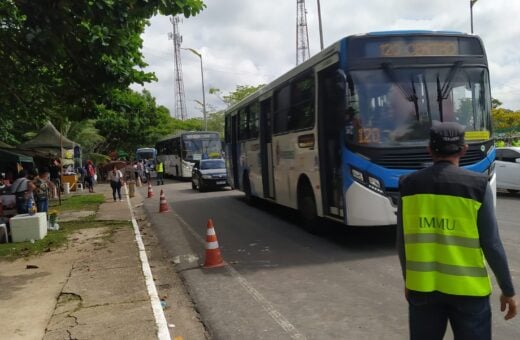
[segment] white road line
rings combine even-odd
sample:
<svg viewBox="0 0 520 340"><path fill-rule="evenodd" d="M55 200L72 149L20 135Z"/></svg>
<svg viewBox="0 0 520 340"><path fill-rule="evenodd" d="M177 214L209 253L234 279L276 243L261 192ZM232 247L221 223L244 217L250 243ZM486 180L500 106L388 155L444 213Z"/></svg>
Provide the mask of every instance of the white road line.
<svg viewBox="0 0 520 340"><path fill-rule="evenodd" d="M139 251L139 255L142 265L142 270L145 280L145 282L150 299L157 329L157 338L160 340L170 340L171 338L169 329L153 279L152 271L149 265L145 248L140 232L131 204L126 184L125 188L127 203L131 213L132 219L132 224L134 229L135 237Z"/></svg>
<svg viewBox="0 0 520 340"><path fill-rule="evenodd" d="M304 340L306 339L305 335L299 332L294 325L291 324L281 313L276 310L274 306L237 271L233 267L227 263L226 263L225 267L233 278L234 278L271 317L290 337L291 339ZM174 212L174 216L182 223L194 238L203 244L206 242L183 218Z"/></svg>

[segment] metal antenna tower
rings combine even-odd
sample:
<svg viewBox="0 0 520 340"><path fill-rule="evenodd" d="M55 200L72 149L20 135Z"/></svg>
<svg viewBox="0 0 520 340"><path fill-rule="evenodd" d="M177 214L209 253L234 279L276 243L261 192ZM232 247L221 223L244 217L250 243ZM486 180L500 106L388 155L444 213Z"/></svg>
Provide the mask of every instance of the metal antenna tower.
<svg viewBox="0 0 520 340"><path fill-rule="evenodd" d="M310 57L307 19L306 17L307 13L305 6L305 0L297 0L297 11L296 34L296 63L297 65L305 61Z"/></svg>
<svg viewBox="0 0 520 340"><path fill-rule="evenodd" d="M186 107L184 87L182 71L181 53L181 49L182 37L179 32L178 25L180 19L176 16L170 18L173 28L173 33L169 33L169 39L173 40L174 54L174 71L175 75L174 78L175 104L174 117L183 120L187 119L187 111Z"/></svg>

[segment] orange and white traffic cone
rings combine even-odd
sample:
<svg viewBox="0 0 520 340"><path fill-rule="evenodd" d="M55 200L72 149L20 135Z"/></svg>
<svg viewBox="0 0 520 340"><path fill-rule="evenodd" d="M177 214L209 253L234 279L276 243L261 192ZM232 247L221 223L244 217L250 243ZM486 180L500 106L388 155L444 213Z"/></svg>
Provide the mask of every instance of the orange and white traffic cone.
<svg viewBox="0 0 520 340"><path fill-rule="evenodd" d="M166 198L162 189L160 192L160 202L159 211L160 213L165 212L169 212L170 210L170 208L166 200Z"/></svg>
<svg viewBox="0 0 520 340"><path fill-rule="evenodd" d="M207 223L207 237L205 259L204 268L210 268L221 267L225 265L221 255L221 252L219 247L217 238L213 224L212 219L209 219Z"/></svg>
<svg viewBox="0 0 520 340"><path fill-rule="evenodd" d="M154 194L153 191L151 183L149 181L148 186L148 193L147 198L152 198Z"/></svg>

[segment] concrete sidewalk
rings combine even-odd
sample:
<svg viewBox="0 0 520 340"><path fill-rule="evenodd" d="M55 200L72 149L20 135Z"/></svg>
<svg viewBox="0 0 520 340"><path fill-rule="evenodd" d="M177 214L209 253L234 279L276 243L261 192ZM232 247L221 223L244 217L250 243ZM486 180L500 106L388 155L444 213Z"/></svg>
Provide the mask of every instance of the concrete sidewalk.
<svg viewBox="0 0 520 340"><path fill-rule="evenodd" d="M81 229L71 236L68 246L36 257L9 262L0 262L0 339L157 339L156 324L145 282L131 221L131 212L124 196L122 202L113 202L109 185L101 183L95 187L96 192L104 194L107 202L101 205L96 217L96 221L116 221L113 226L106 222L100 222L101 228ZM36 265L37 269L26 269L27 264Z"/></svg>

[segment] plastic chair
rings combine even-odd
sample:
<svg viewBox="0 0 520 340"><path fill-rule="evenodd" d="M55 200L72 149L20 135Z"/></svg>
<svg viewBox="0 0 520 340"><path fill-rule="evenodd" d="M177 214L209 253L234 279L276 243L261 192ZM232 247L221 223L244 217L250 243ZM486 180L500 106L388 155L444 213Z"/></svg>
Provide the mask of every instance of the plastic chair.
<svg viewBox="0 0 520 340"><path fill-rule="evenodd" d="M9 240L7 228L6 224L0 224L0 229L3 229L4 231L5 239L5 243L9 243Z"/></svg>

